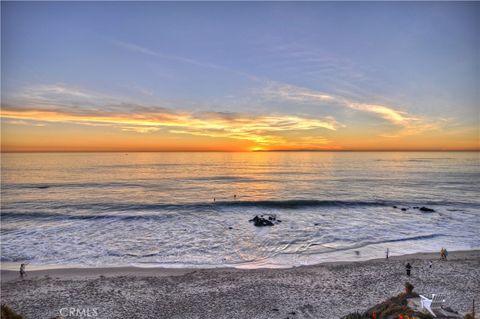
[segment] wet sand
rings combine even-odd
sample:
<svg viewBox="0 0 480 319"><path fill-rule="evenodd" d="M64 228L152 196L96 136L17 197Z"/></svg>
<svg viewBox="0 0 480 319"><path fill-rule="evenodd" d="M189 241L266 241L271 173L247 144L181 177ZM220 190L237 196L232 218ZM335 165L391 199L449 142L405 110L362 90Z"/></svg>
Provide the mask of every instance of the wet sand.
<svg viewBox="0 0 480 319"><path fill-rule="evenodd" d="M449 261L439 261L439 254L425 253L393 257L388 260L382 259L358 262L338 262L284 269L235 269L227 268L205 269L176 269L123 267L119 268L68 268L30 271L23 281L18 276L18 272L1 270L1 300L26 318L55 318L63 314L66 319L69 309L98 318L300 318L337 318L357 310L362 311L402 291L405 281L410 281L415 287L414 291L426 295L433 293L444 293L447 297L447 305L460 312L470 311L472 299L480 300L480 250L449 252ZM405 273L405 265L408 261L413 265L412 275L409 279ZM429 261L433 262L433 268L429 269Z"/></svg>

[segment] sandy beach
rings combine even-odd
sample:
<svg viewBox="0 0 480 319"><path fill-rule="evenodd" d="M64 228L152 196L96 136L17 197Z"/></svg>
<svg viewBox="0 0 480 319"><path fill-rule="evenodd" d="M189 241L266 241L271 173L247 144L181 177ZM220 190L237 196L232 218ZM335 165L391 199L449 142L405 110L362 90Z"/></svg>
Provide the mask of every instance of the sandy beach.
<svg viewBox="0 0 480 319"><path fill-rule="evenodd" d="M480 300L480 250L450 252L448 261L440 261L438 254L426 253L392 257L388 260L374 260L350 263L330 263L285 269L255 269L247 270L222 268L212 269L110 268L80 269L57 269L30 271L24 280L19 279L17 272L2 270L2 301L27 318L47 318L60 317L64 308L84 309L97 318L337 318L357 310L362 311L402 291L405 281L410 281L415 287L414 291L421 294L446 293L448 306L461 313L469 311L472 299ZM404 266L408 261L413 265L412 276L407 279ZM429 260L434 264L430 270Z"/></svg>

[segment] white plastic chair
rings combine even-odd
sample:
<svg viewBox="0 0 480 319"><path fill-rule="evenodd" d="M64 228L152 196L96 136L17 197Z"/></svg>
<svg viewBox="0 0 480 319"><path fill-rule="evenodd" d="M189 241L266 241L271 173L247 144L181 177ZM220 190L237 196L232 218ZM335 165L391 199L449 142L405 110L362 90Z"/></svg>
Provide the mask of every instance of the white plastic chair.
<svg viewBox="0 0 480 319"><path fill-rule="evenodd" d="M420 295L421 299L421 307L427 309L434 317L438 317L437 316L434 312L434 310L441 310L442 306L445 302L444 296L440 294L432 294L432 299L430 299L424 296Z"/></svg>

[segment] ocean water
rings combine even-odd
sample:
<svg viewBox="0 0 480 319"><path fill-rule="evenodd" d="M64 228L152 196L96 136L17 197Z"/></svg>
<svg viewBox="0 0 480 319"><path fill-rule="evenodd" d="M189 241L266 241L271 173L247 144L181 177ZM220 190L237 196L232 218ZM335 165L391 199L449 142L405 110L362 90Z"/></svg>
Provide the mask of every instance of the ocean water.
<svg viewBox="0 0 480 319"><path fill-rule="evenodd" d="M476 152L257 152L253 153L39 153L1 154L1 261L4 269L17 268L20 262L28 262L31 268L41 268L69 266L93 267L134 265L148 267L287 267L328 261L355 260L383 257L387 248L394 255L425 251L474 249L480 247L480 154ZM282 222L272 227L256 227L247 220L265 213L275 214ZM432 208L436 212L422 212L414 206Z"/></svg>

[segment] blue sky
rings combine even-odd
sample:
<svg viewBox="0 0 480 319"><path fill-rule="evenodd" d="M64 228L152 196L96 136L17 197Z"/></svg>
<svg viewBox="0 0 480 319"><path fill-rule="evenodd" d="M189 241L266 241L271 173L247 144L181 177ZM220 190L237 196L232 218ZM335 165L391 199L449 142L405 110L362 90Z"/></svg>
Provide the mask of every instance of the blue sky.
<svg viewBox="0 0 480 319"><path fill-rule="evenodd" d="M417 135L448 133L447 141L460 141L463 146L478 143L478 99L480 63L479 55L480 3L442 2L299 2L176 2L2 2L2 106L12 111L29 109L70 113L86 112L94 116L106 113L136 113L140 107L172 113L204 114L238 114L250 118L274 116L316 119L335 124L335 129L313 128L313 134L301 136L323 139L340 148L349 146L348 137L356 134L378 140L378 145L390 142L413 145ZM42 122L41 118L22 118L18 115L1 116L12 136L22 129L18 124ZM301 127L294 127L281 136L290 142ZM146 132L159 135L173 132L163 128ZM53 121L47 118L36 129Z"/></svg>

